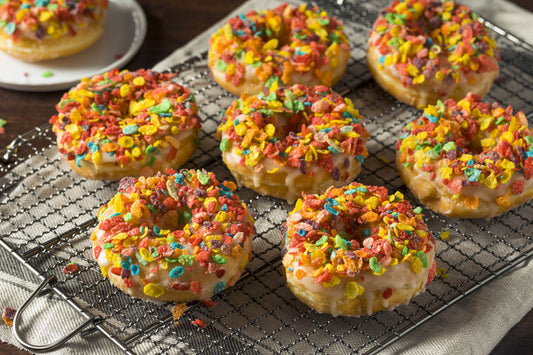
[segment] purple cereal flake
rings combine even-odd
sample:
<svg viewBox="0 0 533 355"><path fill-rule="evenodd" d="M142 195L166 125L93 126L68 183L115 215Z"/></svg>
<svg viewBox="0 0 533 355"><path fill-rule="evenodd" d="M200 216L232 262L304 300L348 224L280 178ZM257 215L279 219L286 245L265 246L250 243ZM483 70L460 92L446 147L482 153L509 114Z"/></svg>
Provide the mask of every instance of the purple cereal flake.
<svg viewBox="0 0 533 355"><path fill-rule="evenodd" d="M350 161L347 157L344 161L344 165L345 169L349 169L350 165Z"/></svg>
<svg viewBox="0 0 533 355"><path fill-rule="evenodd" d="M453 84L454 82L454 80L452 76L450 75L446 75L443 81L446 86L449 86Z"/></svg>
<svg viewBox="0 0 533 355"><path fill-rule="evenodd" d="M415 57L414 59L413 57L412 64L418 69L419 69L423 66L424 62L421 58L417 57Z"/></svg>
<svg viewBox="0 0 533 355"><path fill-rule="evenodd" d="M516 157L515 154L510 154L508 159L516 165L514 166L520 166L520 162L519 158Z"/></svg>
<svg viewBox="0 0 533 355"><path fill-rule="evenodd" d="M130 275L131 274L130 270L124 269L122 269L121 272L121 278L123 279L127 279Z"/></svg>
<svg viewBox="0 0 533 355"><path fill-rule="evenodd" d="M454 160L457 156L457 151L455 150L449 150L446 154L446 158L452 160Z"/></svg>
<svg viewBox="0 0 533 355"><path fill-rule="evenodd" d="M155 207L163 213L166 213L168 210L167 206L162 203L160 203Z"/></svg>
<svg viewBox="0 0 533 355"><path fill-rule="evenodd" d="M430 28L435 29L441 27L442 23L442 21L440 17L435 16L431 18L430 18L428 23L429 23Z"/></svg>
<svg viewBox="0 0 533 355"><path fill-rule="evenodd" d="M340 169L338 167L334 167L334 168L331 173L331 175L334 181L339 181L340 177Z"/></svg>
<svg viewBox="0 0 533 355"><path fill-rule="evenodd" d="M427 66L425 70L424 69L423 74L426 78L430 78L434 76L437 71L437 69L433 66Z"/></svg>
<svg viewBox="0 0 533 355"><path fill-rule="evenodd" d="M119 190L126 190L130 187L134 185L137 181L137 179L133 177L125 177L121 179L119 183Z"/></svg>
<svg viewBox="0 0 533 355"><path fill-rule="evenodd" d="M320 229L320 228L319 224L315 221L310 219L302 219L301 221L302 223L306 223L310 225L316 230Z"/></svg>
<svg viewBox="0 0 533 355"><path fill-rule="evenodd" d="M158 195L156 194L151 194L149 200L150 198L150 202L154 207L158 205Z"/></svg>
<svg viewBox="0 0 533 355"><path fill-rule="evenodd" d="M356 254L352 251L346 251L345 254L348 258L356 260L354 259L358 259L357 258Z"/></svg>
<svg viewBox="0 0 533 355"><path fill-rule="evenodd" d="M211 241L211 247L214 249L219 249L222 245L223 244L220 240L214 239L212 240Z"/></svg>
<svg viewBox="0 0 533 355"><path fill-rule="evenodd" d="M16 310L10 307L5 307L2 314L2 317L8 320L12 320L11 321L14 319L16 312Z"/></svg>
<svg viewBox="0 0 533 355"><path fill-rule="evenodd" d="M206 191L201 189L195 189L194 192L195 195L199 197L204 197L206 195Z"/></svg>
<svg viewBox="0 0 533 355"><path fill-rule="evenodd" d="M299 169L301 174L306 174L307 172L307 165L305 160L304 159L300 159L299 162Z"/></svg>
<svg viewBox="0 0 533 355"><path fill-rule="evenodd" d="M519 159L524 160L525 158L525 154L524 150L520 147L516 147L515 150L516 148L516 154L518 155Z"/></svg>

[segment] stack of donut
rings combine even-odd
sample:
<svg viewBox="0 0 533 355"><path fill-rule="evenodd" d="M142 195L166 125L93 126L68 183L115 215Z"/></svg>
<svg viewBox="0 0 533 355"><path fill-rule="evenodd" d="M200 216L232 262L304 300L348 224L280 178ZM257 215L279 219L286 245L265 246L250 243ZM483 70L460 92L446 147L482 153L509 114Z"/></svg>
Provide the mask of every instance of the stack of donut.
<svg viewBox="0 0 533 355"><path fill-rule="evenodd" d="M79 0L75 1L53 0L5 0L0 2L0 49L10 55L24 61L33 62L68 56L79 52L87 48L99 39L103 35L108 0Z"/></svg>

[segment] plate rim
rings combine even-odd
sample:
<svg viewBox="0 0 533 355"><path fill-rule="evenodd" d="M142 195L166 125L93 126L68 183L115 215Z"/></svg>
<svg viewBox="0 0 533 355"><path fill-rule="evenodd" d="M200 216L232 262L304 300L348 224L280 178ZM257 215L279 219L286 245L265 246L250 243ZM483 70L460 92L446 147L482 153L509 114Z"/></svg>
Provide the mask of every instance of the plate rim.
<svg viewBox="0 0 533 355"><path fill-rule="evenodd" d="M127 51L118 59L106 66L97 70L82 75L77 79L61 81L48 84L38 83L39 84L25 83L16 83L4 81L0 78L0 87L17 91L34 92L46 92L62 90L70 88L78 82L84 77L91 77L108 71L115 68L122 68L140 49L143 43L147 33L147 20L144 11L139 3L135 0L109 0L109 2L115 3L120 7L129 10L134 26L134 32L132 42Z"/></svg>

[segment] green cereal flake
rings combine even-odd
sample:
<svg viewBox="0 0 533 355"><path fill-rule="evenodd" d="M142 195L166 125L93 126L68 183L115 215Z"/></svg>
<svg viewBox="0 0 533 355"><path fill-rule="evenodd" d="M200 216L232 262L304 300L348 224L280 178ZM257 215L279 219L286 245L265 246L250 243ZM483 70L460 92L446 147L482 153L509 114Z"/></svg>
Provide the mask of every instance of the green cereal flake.
<svg viewBox="0 0 533 355"><path fill-rule="evenodd" d="M381 270L381 265L378 260L377 257L372 257L371 259L370 257L369 263L370 269L375 273L379 273Z"/></svg>

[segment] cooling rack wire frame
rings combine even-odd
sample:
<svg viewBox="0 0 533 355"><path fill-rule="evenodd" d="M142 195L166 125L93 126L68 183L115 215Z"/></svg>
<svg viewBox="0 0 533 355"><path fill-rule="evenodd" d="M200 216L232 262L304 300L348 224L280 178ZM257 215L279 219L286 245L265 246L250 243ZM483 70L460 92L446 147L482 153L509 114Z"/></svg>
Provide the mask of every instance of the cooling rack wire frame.
<svg viewBox="0 0 533 355"><path fill-rule="evenodd" d="M49 292L69 303L81 316L80 327L55 343L38 346L30 344L19 336L21 343L36 351L57 348L79 331L84 336L98 331L126 353L160 354L185 352L214 353L376 353L476 290L532 256L533 206L531 202L492 220L450 219L424 209L425 219L437 240L437 263L445 272L429 285L426 292L414 298L411 303L393 310L359 318L333 317L315 312L297 300L285 285L280 254L281 226L292 206L278 199L260 196L245 187L236 191L256 217L257 235L253 243L253 256L245 274L235 286L214 297L217 305L210 309L199 303L191 303L177 325L173 323L170 304L163 305L135 300L111 285L102 275L93 259L89 236L96 223L96 210L113 196L118 183L86 180L72 173L56 152L54 137L48 124L18 137L7 149L0 151L0 245L41 280L42 284L19 311L19 315L33 298ZM366 68L366 38L379 10L387 5L388 1L336 4L324 1L319 4L331 14L343 19L352 48L352 57L346 74L335 89L351 99L365 117L365 125L371 136L368 145L369 155L357 180L367 185L384 185L392 191L400 191L416 205L416 200L404 185L394 166L394 145L398 133L405 124L419 115L420 111L396 101L377 86ZM177 81L190 88L196 97L203 122L199 148L185 168L205 168L215 173L219 180L233 179L220 158L219 144L214 136L221 113L235 98L214 83L207 69L205 53L169 69L178 74ZM533 47L486 21L495 36L502 53L501 73L485 99L510 105L525 112L531 123L533 108ZM65 274L61 270L72 261L80 267L75 274ZM198 328L190 322L198 318L205 322L206 328ZM445 240L438 237L441 231L449 231L450 237Z"/></svg>

